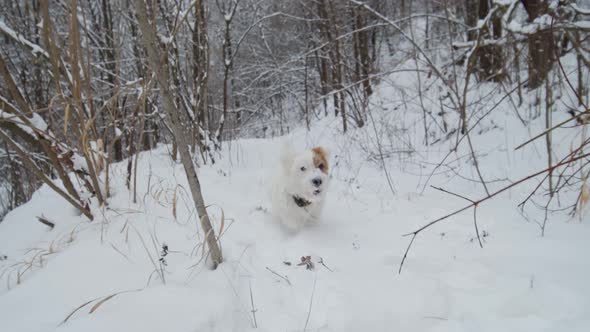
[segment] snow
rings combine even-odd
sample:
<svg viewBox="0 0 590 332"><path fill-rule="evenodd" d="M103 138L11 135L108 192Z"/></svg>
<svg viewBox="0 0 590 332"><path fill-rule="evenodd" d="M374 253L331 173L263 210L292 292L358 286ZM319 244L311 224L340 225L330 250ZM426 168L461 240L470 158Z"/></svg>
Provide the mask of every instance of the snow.
<svg viewBox="0 0 590 332"><path fill-rule="evenodd" d="M503 6L508 6L512 4L516 1L519 1L517 0L494 0L493 3L496 4Z"/></svg>
<svg viewBox="0 0 590 332"><path fill-rule="evenodd" d="M586 8L582 8L578 6L574 3L569 5L577 12L584 15L590 15L590 9Z"/></svg>
<svg viewBox="0 0 590 332"><path fill-rule="evenodd" d="M574 23L575 26L582 29L590 29L590 21L578 21Z"/></svg>
<svg viewBox="0 0 590 332"><path fill-rule="evenodd" d="M4 33L8 35L13 39L30 48L33 54L40 54L46 58L50 58L49 57L48 53L40 46L29 41L15 31L9 27L0 19L0 28Z"/></svg>
<svg viewBox="0 0 590 332"><path fill-rule="evenodd" d="M535 33L538 29L539 28L537 24L523 24L519 22L514 21L510 21L508 24L507 29L512 32L514 33L531 34Z"/></svg>
<svg viewBox="0 0 590 332"><path fill-rule="evenodd" d="M46 131L48 127L47 124L41 116L36 113L33 113L32 117L26 119L30 123L24 123L19 117L13 114L7 112L0 108L0 119L4 119L13 123L17 125L24 131L31 135L35 135L35 128L42 131ZM12 108L16 108L13 105ZM4 100L1 101L5 102Z"/></svg>
<svg viewBox="0 0 590 332"><path fill-rule="evenodd" d="M35 113L33 113L33 115L29 120L34 127L42 131L46 131L48 127L47 123L45 121L39 114Z"/></svg>
<svg viewBox="0 0 590 332"><path fill-rule="evenodd" d="M220 239L225 261L213 272L203 262L202 233L198 226L182 166L169 159L170 146L162 145L139 156L137 204L125 185L127 161L111 165L111 196L108 207L91 206L96 221L89 222L46 186L37 191L30 202L9 213L0 225L0 254L8 257L0 263L0 321L6 331L286 331L567 331L588 331L590 324L590 265L584 256L589 250L590 224L586 216L570 218L552 214L544 238L539 235L540 209L527 209L525 219L516 206L537 183L533 181L517 187L478 207L478 222L485 248L479 248L473 229L472 210L433 226L416 238L400 275L397 270L410 238L403 235L466 204L464 200L430 188L432 184L475 199L485 195L463 145L445 166L437 169L427 184L428 177L456 140L424 146L420 112L401 112L406 101L399 97L399 84L413 86L416 74L403 71L387 79L375 90L371 105L376 124L341 134L339 118L326 117L315 123L310 133L298 128L287 139L301 149L324 144L331 152L331 186L321 223L289 234L270 219L267 187L284 139L242 139L224 145L223 156L217 164L200 167L199 176L216 232L223 227ZM516 146L544 129L544 119L538 118L523 128L507 101L480 124L472 136L482 171L493 191L547 165L542 140L514 152ZM378 136L387 152L414 148L415 153L393 153L385 161L396 192L392 194L374 154ZM580 138L569 130L556 130L554 137L558 152L568 152L571 142ZM432 89L424 100L426 108L437 110L439 89ZM469 92L472 99L493 94L493 85L485 85ZM42 214L57 225L52 231L35 219ZM311 256L315 269L298 266L301 256ZM158 261L164 242L170 249L163 266ZM154 265L164 270L165 284L154 270ZM563 112L554 112L555 123L568 116ZM81 308L64 321L76 308L93 299L98 299ZM475 117L483 115L484 109L472 108ZM84 160L74 160L78 167L84 168Z"/></svg>
<svg viewBox="0 0 590 332"><path fill-rule="evenodd" d="M160 34L158 34L158 36L160 40L161 43L165 45L170 44L172 40L172 38L171 36L167 36Z"/></svg>
<svg viewBox="0 0 590 332"><path fill-rule="evenodd" d="M84 157L78 154L73 154L72 158L73 168L75 170L81 170L87 173L89 172L88 169L89 171L88 165Z"/></svg>

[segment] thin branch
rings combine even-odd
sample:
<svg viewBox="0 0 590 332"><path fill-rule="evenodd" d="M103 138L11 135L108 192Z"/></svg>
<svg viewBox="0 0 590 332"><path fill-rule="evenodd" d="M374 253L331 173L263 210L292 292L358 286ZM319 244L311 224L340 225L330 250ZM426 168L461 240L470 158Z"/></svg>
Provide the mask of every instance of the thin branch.
<svg viewBox="0 0 590 332"><path fill-rule="evenodd" d="M474 201L466 206L428 223L414 231L403 235L404 237L407 236L412 235L412 239L407 248L399 267L398 273L401 273L402 268L412 244L419 233L437 223L460 213L472 207L475 207L484 202L500 194L537 176L551 171L562 166L585 158L590 157L590 152L574 158L570 158L552 166L539 171L522 178L517 181L494 192L478 200Z"/></svg>
<svg viewBox="0 0 590 332"><path fill-rule="evenodd" d="M454 193L442 188L434 186L431 185L430 187L437 190L444 192L448 194L450 194L468 201L472 203L474 203L474 201L464 196Z"/></svg>
<svg viewBox="0 0 590 332"><path fill-rule="evenodd" d="M527 82L525 81L519 85L508 92L494 105L482 116L468 129L468 133L469 133L478 126L477 125L493 111L507 98L523 84ZM430 180L436 171L438 169L442 166L448 157L454 152L455 152L459 145L466 136L467 135L463 135L455 145L455 149L451 149L445 156L441 161L432 171L428 177L423 187L422 191L424 191Z"/></svg>
<svg viewBox="0 0 590 332"><path fill-rule="evenodd" d="M417 235L417 233L413 234L412 238L405 251L404 255L402 259L398 270L398 274L401 274L402 268L407 257L409 251Z"/></svg>
<svg viewBox="0 0 590 332"><path fill-rule="evenodd" d="M69 195L60 188L40 170L30 158L25 151L22 150L18 144L11 139L9 135L0 130L0 139L4 140L19 156L23 162L40 180L46 184L58 194L62 197L92 221L93 219L91 212L75 199Z"/></svg>
<svg viewBox="0 0 590 332"><path fill-rule="evenodd" d="M288 278L285 276L283 276L279 274L273 270L268 267L266 267L266 269L275 275L282 279L286 281L289 286L291 286L292 285Z"/></svg>
<svg viewBox="0 0 590 332"><path fill-rule="evenodd" d="M477 205L474 205L474 214L473 216L474 220L474 224L475 230L480 247L481 248L483 248L482 242L480 236L477 223Z"/></svg>
<svg viewBox="0 0 590 332"><path fill-rule="evenodd" d="M313 288L310 301L309 306L308 312L304 328L303 330L306 331L308 325L309 319L311 314L313 301L316 287L317 277L313 279L315 280L314 281Z"/></svg>
<svg viewBox="0 0 590 332"><path fill-rule="evenodd" d="M415 47L417 51L423 55L429 66L435 73L439 78L445 81L444 76L425 52L413 39L404 32L402 28L393 21L383 15L374 9L370 7L364 3L354 0L347 0L363 8L370 13L394 28L406 39Z"/></svg>
<svg viewBox="0 0 590 332"><path fill-rule="evenodd" d="M251 302L251 306L252 310L251 311L253 316L254 326L256 328L258 328L257 324L256 315L257 309L255 309L254 301L253 298L253 294L252 290L251 283L249 283L250 296Z"/></svg>

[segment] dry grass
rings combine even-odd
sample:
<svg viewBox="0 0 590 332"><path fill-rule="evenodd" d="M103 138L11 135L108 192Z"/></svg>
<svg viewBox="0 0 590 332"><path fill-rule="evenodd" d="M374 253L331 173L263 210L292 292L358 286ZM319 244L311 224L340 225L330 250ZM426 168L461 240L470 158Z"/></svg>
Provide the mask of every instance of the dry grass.
<svg viewBox="0 0 590 332"><path fill-rule="evenodd" d="M88 314L92 314L102 305L116 296L121 294L133 292L138 292L144 289L136 289L134 290L127 290L114 293L103 297L99 297L86 302L82 304L69 313L63 321L59 324L60 326L64 324L77 312L88 305L94 302L94 304L89 311Z"/></svg>
<svg viewBox="0 0 590 332"><path fill-rule="evenodd" d="M58 237L49 243L49 244L46 248L36 247L30 249L25 252L22 259L0 270L0 281L6 278L6 288L9 289L13 286L22 284L25 275L45 266L46 261L49 256L59 253L61 251L74 241L76 233L80 224L78 224L69 232Z"/></svg>

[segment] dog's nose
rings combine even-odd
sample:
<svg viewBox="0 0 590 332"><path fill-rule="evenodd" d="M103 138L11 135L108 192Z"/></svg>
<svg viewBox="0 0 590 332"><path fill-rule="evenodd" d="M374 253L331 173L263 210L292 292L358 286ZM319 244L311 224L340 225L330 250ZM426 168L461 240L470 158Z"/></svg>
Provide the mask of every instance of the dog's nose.
<svg viewBox="0 0 590 332"><path fill-rule="evenodd" d="M322 182L321 178L314 178L312 181L313 185L317 187L319 187L322 183Z"/></svg>

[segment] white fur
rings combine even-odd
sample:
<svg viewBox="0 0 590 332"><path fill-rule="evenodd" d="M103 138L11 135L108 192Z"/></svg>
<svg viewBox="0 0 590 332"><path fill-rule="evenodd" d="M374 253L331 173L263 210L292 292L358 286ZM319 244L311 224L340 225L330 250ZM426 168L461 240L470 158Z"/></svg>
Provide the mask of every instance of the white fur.
<svg viewBox="0 0 590 332"><path fill-rule="evenodd" d="M272 208L271 209L273 218L291 230L296 231L309 224L318 223L324 203L325 197L329 182L329 177L313 165L313 152L309 150L298 153L293 153L291 146L285 146L282 151L280 167L272 182L271 193ZM312 203L304 207L297 206L292 196L300 197ZM313 185L312 179L321 179L322 183L319 187ZM300 169L304 167L304 172Z"/></svg>

